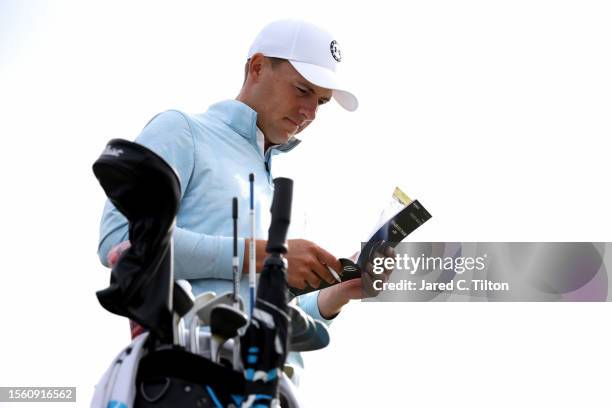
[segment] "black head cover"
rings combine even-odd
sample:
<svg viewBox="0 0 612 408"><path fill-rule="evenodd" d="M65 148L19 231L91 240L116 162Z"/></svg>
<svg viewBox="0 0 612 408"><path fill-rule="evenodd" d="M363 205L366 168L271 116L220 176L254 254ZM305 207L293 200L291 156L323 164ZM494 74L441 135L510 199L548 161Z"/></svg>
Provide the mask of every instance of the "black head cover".
<svg viewBox="0 0 612 408"><path fill-rule="evenodd" d="M109 142L101 156L93 165L94 173L111 202L129 221L129 239L132 245L122 256L111 272L110 287L97 292L98 300L104 308L115 314L128 317L151 331L160 341L171 343L173 338L172 321L172 236L174 221L178 208L180 197L180 183L177 174L162 158L150 150L139 144L120 139L114 139Z"/></svg>

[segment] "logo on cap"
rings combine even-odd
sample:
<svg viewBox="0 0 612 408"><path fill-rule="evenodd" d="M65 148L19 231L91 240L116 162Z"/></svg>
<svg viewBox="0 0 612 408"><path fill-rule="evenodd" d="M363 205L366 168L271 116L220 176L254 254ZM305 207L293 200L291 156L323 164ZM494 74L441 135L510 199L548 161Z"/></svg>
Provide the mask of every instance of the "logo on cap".
<svg viewBox="0 0 612 408"><path fill-rule="evenodd" d="M330 50L333 57L337 62L340 62L341 60L341 52L338 46L338 44L336 40L333 40L330 44Z"/></svg>

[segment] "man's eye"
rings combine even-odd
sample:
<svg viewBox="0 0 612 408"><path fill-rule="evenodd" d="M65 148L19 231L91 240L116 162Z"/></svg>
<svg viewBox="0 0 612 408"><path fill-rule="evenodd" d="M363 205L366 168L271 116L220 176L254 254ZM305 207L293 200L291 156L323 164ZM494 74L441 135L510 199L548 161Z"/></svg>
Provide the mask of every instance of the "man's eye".
<svg viewBox="0 0 612 408"><path fill-rule="evenodd" d="M307 90L299 87L296 87L297 90L302 94L308 93L307 92Z"/></svg>

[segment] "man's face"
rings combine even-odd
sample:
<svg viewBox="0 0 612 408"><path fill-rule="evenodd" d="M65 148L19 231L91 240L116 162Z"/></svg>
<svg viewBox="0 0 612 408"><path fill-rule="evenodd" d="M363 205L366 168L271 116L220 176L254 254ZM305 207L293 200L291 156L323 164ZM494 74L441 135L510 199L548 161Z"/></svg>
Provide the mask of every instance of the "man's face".
<svg viewBox="0 0 612 408"><path fill-rule="evenodd" d="M289 62L285 61L272 66L272 62L265 57L263 68L257 86L257 98L256 109L258 113L257 125L262 131L266 138L267 145L284 144L293 136L305 129L315 118L319 106L330 101L332 94L332 90L319 87L309 82L300 75Z"/></svg>

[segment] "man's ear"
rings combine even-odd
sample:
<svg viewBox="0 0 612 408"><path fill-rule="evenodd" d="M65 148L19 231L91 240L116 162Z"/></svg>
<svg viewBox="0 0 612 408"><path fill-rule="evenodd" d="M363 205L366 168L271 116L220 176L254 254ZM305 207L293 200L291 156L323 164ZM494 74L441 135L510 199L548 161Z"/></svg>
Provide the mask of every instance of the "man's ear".
<svg viewBox="0 0 612 408"><path fill-rule="evenodd" d="M261 77L266 61L264 55L260 53L256 53L249 59L248 70L248 75L253 81L258 82Z"/></svg>

